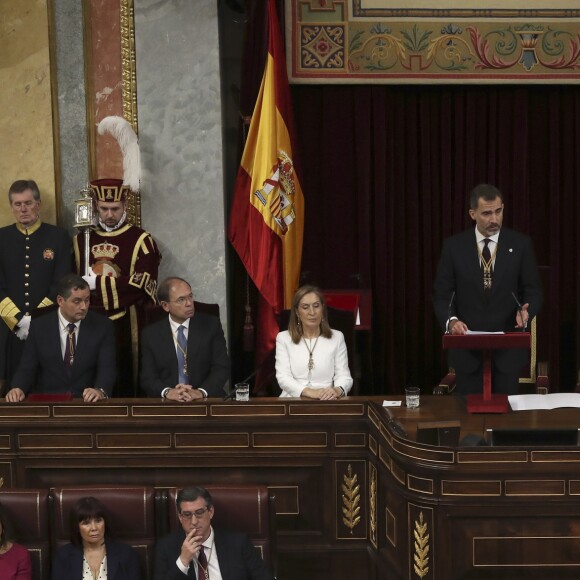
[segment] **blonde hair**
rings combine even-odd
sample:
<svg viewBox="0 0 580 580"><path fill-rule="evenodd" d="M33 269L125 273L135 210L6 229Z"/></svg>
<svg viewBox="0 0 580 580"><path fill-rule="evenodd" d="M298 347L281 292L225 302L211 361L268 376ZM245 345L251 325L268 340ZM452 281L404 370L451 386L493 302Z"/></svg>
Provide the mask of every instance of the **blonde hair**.
<svg viewBox="0 0 580 580"><path fill-rule="evenodd" d="M298 345L303 335L303 331L301 323L297 313L299 305L304 296L310 293L316 294L322 306L322 317L320 325L320 331L322 336L326 338L331 338L332 334L332 330L328 323L327 308L322 291L318 287L311 285L304 285L297 290L293 298L288 327L288 330L293 342Z"/></svg>

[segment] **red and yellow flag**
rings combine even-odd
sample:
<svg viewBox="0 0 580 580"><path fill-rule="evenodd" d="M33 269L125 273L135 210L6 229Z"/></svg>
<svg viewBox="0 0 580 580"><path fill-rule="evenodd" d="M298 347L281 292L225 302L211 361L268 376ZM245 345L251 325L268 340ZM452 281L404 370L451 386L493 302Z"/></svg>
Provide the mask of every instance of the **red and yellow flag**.
<svg viewBox="0 0 580 580"><path fill-rule="evenodd" d="M274 0L269 0L269 50L263 78L253 114L236 182L230 218L228 237L239 255L247 271L264 299L272 309L272 314L291 306L292 297L298 286L301 261L304 219L304 198L296 170L294 155L295 150L294 125L284 55ZM263 347L274 348L277 326L268 328L260 324L258 337L267 343Z"/></svg>

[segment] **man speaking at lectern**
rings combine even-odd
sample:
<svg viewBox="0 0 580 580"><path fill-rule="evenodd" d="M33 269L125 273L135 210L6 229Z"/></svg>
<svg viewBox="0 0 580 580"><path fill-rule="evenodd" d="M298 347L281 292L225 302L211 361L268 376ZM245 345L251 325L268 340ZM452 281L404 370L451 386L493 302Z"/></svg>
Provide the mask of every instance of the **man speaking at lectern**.
<svg viewBox="0 0 580 580"><path fill-rule="evenodd" d="M434 305L436 315L444 331L456 335L465 334L469 331L508 332L526 329L529 323L538 312L542 303L542 292L532 244L530 238L502 226L504 207L503 195L494 185L480 184L473 189L469 197L469 214L476 227L446 239L444 243L434 285ZM493 350L492 380L494 393L513 394L518 392L519 375L527 360L527 351L523 349ZM456 390L457 394L481 393L483 377L482 351L453 349L449 353L449 364L456 372Z"/></svg>

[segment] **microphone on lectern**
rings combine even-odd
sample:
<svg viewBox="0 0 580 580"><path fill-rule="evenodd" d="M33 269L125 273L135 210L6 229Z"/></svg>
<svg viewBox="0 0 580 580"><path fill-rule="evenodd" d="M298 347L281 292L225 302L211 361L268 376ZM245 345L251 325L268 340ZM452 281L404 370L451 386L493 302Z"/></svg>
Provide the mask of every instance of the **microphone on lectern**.
<svg viewBox="0 0 580 580"><path fill-rule="evenodd" d="M523 308L515 293L512 291L511 293L518 307L518 311L519 311L522 322L522 327L521 331L525 333L527 326L527 321L524 321L523 314Z"/></svg>

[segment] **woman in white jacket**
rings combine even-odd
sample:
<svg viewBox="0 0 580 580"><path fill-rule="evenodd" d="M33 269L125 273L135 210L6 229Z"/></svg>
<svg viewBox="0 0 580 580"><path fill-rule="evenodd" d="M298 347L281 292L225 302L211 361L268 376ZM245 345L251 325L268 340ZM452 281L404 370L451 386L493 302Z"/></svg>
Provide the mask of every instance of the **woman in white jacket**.
<svg viewBox="0 0 580 580"><path fill-rule="evenodd" d="M281 397L302 397L323 400L335 400L348 394L353 382L349 369L347 351L343 335L340 331L331 329L328 323L326 306L322 292L316 286L301 286L294 295L288 330L279 333L276 340L276 377L282 392Z"/></svg>

